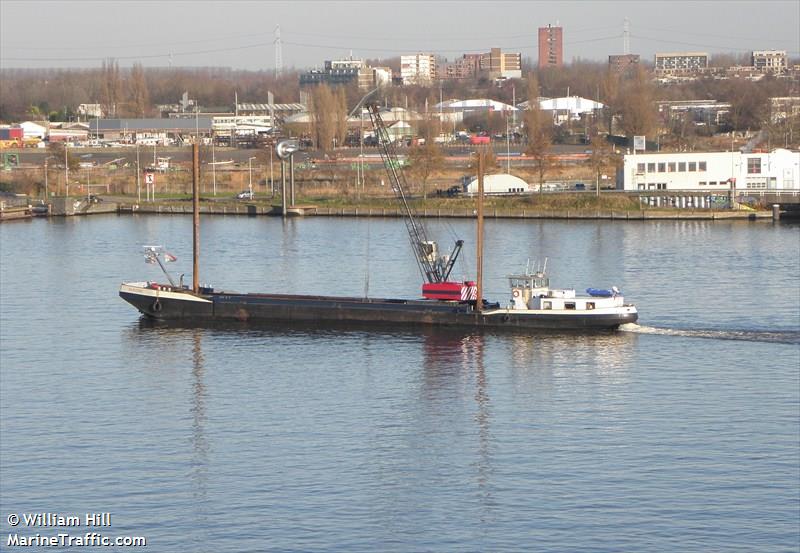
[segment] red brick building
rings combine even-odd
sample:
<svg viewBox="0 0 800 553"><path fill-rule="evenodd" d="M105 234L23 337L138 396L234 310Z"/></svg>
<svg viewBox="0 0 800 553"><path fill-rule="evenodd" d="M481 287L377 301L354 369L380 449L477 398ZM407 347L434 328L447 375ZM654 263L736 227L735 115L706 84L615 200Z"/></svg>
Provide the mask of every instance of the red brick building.
<svg viewBox="0 0 800 553"><path fill-rule="evenodd" d="M538 29L538 68L553 67L561 67L563 63L563 31L561 27L554 27L550 25L546 27L542 27Z"/></svg>

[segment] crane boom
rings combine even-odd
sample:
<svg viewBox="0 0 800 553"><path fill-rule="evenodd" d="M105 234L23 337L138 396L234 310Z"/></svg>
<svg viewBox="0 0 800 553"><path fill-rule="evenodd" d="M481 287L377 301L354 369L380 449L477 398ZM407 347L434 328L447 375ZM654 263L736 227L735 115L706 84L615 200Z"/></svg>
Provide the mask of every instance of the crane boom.
<svg viewBox="0 0 800 553"><path fill-rule="evenodd" d="M430 299L465 301L474 299L474 282L459 283L447 281L463 246L463 240L457 240L450 255L439 257L436 242L429 239L424 226L420 221L413 205L409 203L407 195L408 186L398 158L395 146L389 135L388 130L375 103L368 103L367 108L377 140L381 157L393 191L404 212L404 220L417 264L425 281L423 285L423 296Z"/></svg>

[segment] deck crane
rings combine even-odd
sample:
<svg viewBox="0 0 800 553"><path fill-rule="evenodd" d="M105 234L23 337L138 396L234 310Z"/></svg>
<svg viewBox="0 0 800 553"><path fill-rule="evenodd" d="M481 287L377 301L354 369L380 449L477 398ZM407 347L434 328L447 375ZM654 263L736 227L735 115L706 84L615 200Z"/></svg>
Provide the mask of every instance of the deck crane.
<svg viewBox="0 0 800 553"><path fill-rule="evenodd" d="M380 154L392 189L404 212L404 220L419 269L425 281L422 287L422 296L429 299L456 301L470 301L476 298L475 282L452 282L448 280L463 245L463 240L457 240L450 255L439 256L436 242L428 239L424 225L420 221L406 194L408 186L399 162L394 143L390 138L387 128L381 117L378 105L374 103L367 103L367 108L376 137Z"/></svg>

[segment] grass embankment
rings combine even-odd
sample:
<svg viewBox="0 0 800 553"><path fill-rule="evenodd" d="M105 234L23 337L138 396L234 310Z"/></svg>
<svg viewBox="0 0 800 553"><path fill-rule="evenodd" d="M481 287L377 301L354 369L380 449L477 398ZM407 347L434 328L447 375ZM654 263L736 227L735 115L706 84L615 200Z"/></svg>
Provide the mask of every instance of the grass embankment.
<svg viewBox="0 0 800 553"><path fill-rule="evenodd" d="M563 211L595 211L599 210L610 211L641 211L641 205L638 199L623 195L596 195L587 193L585 194L550 194L509 197L487 197L484 201L485 209ZM387 197L325 196L309 195L296 198L296 203L333 208L348 208L352 207L380 209L395 209L399 206L395 198ZM455 210L474 209L476 205L476 199L467 197L451 198L431 197L427 199L418 198L408 202L416 209L451 209Z"/></svg>

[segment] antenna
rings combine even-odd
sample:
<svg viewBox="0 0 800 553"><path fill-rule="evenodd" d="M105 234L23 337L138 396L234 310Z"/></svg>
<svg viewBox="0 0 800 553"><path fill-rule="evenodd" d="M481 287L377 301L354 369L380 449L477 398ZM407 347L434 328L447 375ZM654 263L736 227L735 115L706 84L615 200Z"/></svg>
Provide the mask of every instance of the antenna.
<svg viewBox="0 0 800 553"><path fill-rule="evenodd" d="M280 25L276 25L274 32L274 42L273 40L275 51L275 76L278 77L282 74L282 46Z"/></svg>
<svg viewBox="0 0 800 553"><path fill-rule="evenodd" d="M623 54L627 55L630 54L630 30L629 19L625 16L623 26Z"/></svg>

